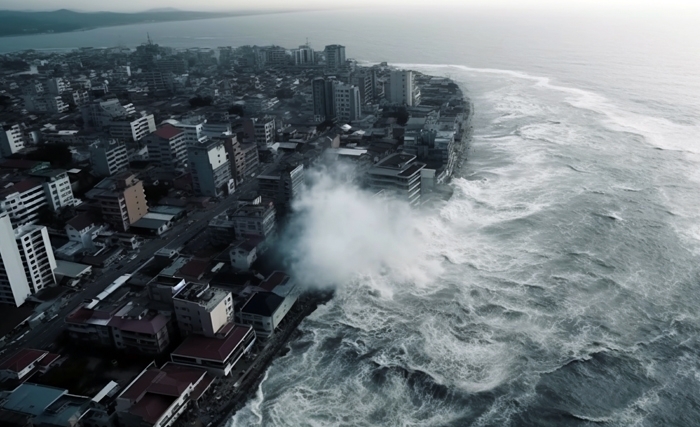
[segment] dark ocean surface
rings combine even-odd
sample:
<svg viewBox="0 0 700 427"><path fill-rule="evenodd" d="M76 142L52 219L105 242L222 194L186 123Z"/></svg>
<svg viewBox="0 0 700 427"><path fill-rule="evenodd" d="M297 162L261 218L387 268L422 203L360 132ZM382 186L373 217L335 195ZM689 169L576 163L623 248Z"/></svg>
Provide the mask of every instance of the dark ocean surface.
<svg viewBox="0 0 700 427"><path fill-rule="evenodd" d="M308 40L315 49L331 43L346 44L348 56L369 62L384 61L431 74L450 76L463 87L475 106L474 133L468 160L456 173L453 198L438 209L411 213L398 204L385 204L336 178L319 178L297 206L301 210L297 272L320 282L337 284L336 297L301 323L302 336L291 344L291 351L273 363L255 397L232 419L232 426L700 426L700 263L700 39L697 28L698 15L631 11L594 13L475 11L373 12L353 10L290 14L109 28L80 33L0 39L0 50L133 45L145 40L147 30L157 43L178 47L276 43L291 48Z"/></svg>

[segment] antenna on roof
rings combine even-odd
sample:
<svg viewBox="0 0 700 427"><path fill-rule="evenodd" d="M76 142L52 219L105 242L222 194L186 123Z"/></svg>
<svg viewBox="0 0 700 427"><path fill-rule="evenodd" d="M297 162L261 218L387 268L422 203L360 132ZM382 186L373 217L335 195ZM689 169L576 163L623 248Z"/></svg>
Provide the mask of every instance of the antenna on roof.
<svg viewBox="0 0 700 427"><path fill-rule="evenodd" d="M150 39L150 34L151 33L147 32L147 41L149 45L152 45L153 44L151 38Z"/></svg>

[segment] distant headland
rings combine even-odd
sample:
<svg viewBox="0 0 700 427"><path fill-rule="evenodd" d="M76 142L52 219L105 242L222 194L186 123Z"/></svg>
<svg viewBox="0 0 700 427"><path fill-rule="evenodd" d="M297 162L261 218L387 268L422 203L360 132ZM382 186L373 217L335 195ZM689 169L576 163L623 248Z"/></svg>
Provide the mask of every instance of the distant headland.
<svg viewBox="0 0 700 427"><path fill-rule="evenodd" d="M0 37L39 34L72 32L97 28L144 23L197 20L239 16L279 13L287 13L299 10L246 10L226 12L200 12L182 11L168 8L135 13L95 12L78 12L64 9L53 11L22 11L0 10Z"/></svg>

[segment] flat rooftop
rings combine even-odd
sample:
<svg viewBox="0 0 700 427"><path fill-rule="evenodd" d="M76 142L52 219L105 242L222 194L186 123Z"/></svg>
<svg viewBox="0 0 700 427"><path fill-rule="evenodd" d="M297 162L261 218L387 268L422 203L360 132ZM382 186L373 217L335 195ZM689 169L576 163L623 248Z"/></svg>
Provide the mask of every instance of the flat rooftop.
<svg viewBox="0 0 700 427"><path fill-rule="evenodd" d="M253 326L245 325L234 325L231 331L224 338L212 337L207 337L199 335L189 335L177 349L172 352L172 356L179 356L224 362L244 341L245 337L251 332Z"/></svg>
<svg viewBox="0 0 700 427"><path fill-rule="evenodd" d="M397 154L393 154L385 158L375 165L376 167L387 168L401 169L408 163L415 160L417 156L409 154L399 153Z"/></svg>
<svg viewBox="0 0 700 427"><path fill-rule="evenodd" d="M188 283L184 288L174 295L173 299L188 301L203 306L208 311L214 308L230 294L230 292L225 290L201 284L192 283Z"/></svg>

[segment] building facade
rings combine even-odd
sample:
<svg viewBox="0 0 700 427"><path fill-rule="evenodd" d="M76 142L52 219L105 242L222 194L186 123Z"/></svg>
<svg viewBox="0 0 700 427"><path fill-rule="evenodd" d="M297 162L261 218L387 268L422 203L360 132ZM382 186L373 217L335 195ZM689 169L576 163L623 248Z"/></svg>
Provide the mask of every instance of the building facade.
<svg viewBox="0 0 700 427"><path fill-rule="evenodd" d="M421 198L421 170L427 166L423 163L416 161L416 156L408 154L392 154L379 162L367 172L369 186L376 191L383 190L393 194L406 201L412 206L416 206L420 204Z"/></svg>
<svg viewBox="0 0 700 427"><path fill-rule="evenodd" d="M16 124L14 125L0 125L0 154L4 157L8 157L24 148L25 146L25 141L20 126Z"/></svg>
<svg viewBox="0 0 700 427"><path fill-rule="evenodd" d="M333 89L334 101L334 109L337 119L342 122L351 122L359 119L361 115L361 101L359 88L353 85L348 85L340 82L336 82Z"/></svg>
<svg viewBox="0 0 700 427"><path fill-rule="evenodd" d="M9 216L15 226L35 223L37 221L40 209L48 204L46 198L43 187L42 182L36 179L26 179L19 182L9 183L4 188L0 189L0 212L6 212Z"/></svg>
<svg viewBox="0 0 700 427"><path fill-rule="evenodd" d="M56 267L56 263L46 227L33 225L25 225L14 229L8 214L0 214L0 277L0 303L11 304L18 306L22 305L29 296L55 284L54 270Z"/></svg>
<svg viewBox="0 0 700 427"><path fill-rule="evenodd" d="M408 106L416 106L420 104L420 92L414 81L413 71L408 70L393 70L390 75L388 98L389 101L394 104L400 104Z"/></svg>
<svg viewBox="0 0 700 427"><path fill-rule="evenodd" d="M71 185L67 171L58 169L45 169L31 173L30 176L41 181L44 192L49 208L55 212L69 206L73 206L75 201Z"/></svg>
<svg viewBox="0 0 700 427"><path fill-rule="evenodd" d="M171 170L182 169L187 166L187 145L184 131L169 124L165 124L145 138L148 149L149 160L156 164Z"/></svg>
<svg viewBox="0 0 700 427"><path fill-rule="evenodd" d="M148 213L148 208L143 183L129 172L124 172L113 177L104 179L85 195L99 202L102 214L105 221L113 225L120 231L125 231L129 229L131 225L140 219Z"/></svg>
<svg viewBox="0 0 700 427"><path fill-rule="evenodd" d="M326 68L330 70L338 70L344 67L346 60L345 51L345 47L341 45L327 45L324 50L326 61Z"/></svg>
<svg viewBox="0 0 700 427"><path fill-rule="evenodd" d="M90 158L91 163L94 173L102 177L108 177L126 171L129 166L128 155L126 145L121 141L114 139L104 139L96 141L89 146Z"/></svg>
<svg viewBox="0 0 700 427"><path fill-rule="evenodd" d="M231 292L204 284L189 283L173 296L174 309L178 325L182 334L197 334L210 337L214 337L222 328L233 320L233 301Z"/></svg>
<svg viewBox="0 0 700 427"><path fill-rule="evenodd" d="M188 166L191 173L194 193L201 196L218 197L232 193L235 189L235 185L232 179L230 161L223 141L217 140L211 140L206 143L188 147Z"/></svg>

